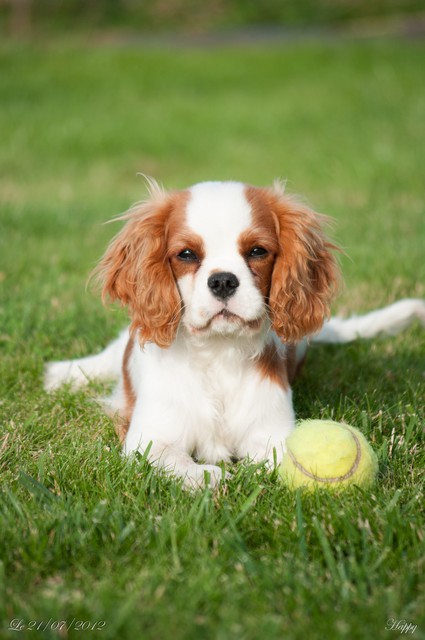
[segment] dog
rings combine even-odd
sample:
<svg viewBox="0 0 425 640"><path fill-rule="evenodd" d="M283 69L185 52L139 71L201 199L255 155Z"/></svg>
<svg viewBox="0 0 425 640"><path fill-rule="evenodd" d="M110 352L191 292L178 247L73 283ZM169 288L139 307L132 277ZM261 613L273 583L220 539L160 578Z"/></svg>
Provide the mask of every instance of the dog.
<svg viewBox="0 0 425 640"><path fill-rule="evenodd" d="M340 278L335 246L325 236L326 219L286 193L280 182L267 189L236 182L203 182L181 191L168 192L148 178L149 198L119 218L127 222L110 244L97 269L104 299L118 300L129 309L131 326L101 353L81 359L47 364L45 379L45 390L52 391L67 382L76 388L91 379L117 378L118 383L108 403L108 410L117 418L117 430L126 456L140 451L150 462L183 479L187 487L215 486L225 478L219 463L242 459L273 466L279 463L285 451L285 440L296 424L290 387L302 366L309 341L344 343L360 337L370 338L381 332L398 333L417 318L425 325L425 301L408 299L360 317L329 319L330 305L337 291Z"/></svg>

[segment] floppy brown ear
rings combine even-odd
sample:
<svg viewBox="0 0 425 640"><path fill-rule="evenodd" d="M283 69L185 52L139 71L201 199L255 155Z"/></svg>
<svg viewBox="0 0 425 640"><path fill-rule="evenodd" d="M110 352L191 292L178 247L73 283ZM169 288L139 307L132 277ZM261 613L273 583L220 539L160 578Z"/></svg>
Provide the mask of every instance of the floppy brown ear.
<svg viewBox="0 0 425 640"><path fill-rule="evenodd" d="M338 248L328 241L323 232L325 217L317 214L305 206L275 190L273 209L278 230L279 251L275 261L269 298L273 329L282 340L289 343L298 341L304 337L319 331L324 321L329 315L331 301L335 294L339 280L339 269L332 251Z"/></svg>
<svg viewBox="0 0 425 640"><path fill-rule="evenodd" d="M102 298L117 299L129 307L131 320L130 331L135 333L142 344L150 340L163 348L169 346L175 337L181 314L181 300L167 255L167 232L169 219L174 205L173 194L157 193L149 201L135 207L121 217L127 221L124 227L111 242L97 268L97 273L102 285Z"/></svg>

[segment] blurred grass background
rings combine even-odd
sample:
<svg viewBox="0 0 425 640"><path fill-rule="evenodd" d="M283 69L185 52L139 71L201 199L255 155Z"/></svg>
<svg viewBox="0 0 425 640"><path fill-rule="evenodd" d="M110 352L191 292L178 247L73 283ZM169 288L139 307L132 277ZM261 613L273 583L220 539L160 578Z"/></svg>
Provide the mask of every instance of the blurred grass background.
<svg viewBox="0 0 425 640"><path fill-rule="evenodd" d="M105 638L282 638L388 638L387 619L404 618L419 626L414 637L424 637L423 518L424 333L417 325L397 338L312 349L306 368L294 391L298 417L332 417L359 426L371 441L380 461L379 483L373 492L358 491L340 496L291 494L261 468L237 465L226 492L191 496L144 464L129 465L121 459L111 423L92 400L100 389L95 385L85 392L47 397L41 387L43 361L87 354L103 347L127 321L123 310L102 308L97 295L84 289L87 277L117 227L101 224L145 195L139 172L150 174L174 189L205 179L236 179L263 185L277 177L288 178L288 190L301 193L314 208L335 218L332 236L346 250L341 259L346 285L335 305L335 313L363 312L405 296L425 297L423 168L425 164L425 129L424 42L407 38L360 41L316 39L221 46L145 45L125 37L117 41L80 35L129 26L127 18L87 20L86 5L62 3L62 18L51 7L45 18L32 16L30 30L10 35L10 5L2 4L3 26L9 35L0 42L0 382L0 467L2 475L0 509L0 638L12 618L106 620ZM320 23L314 4L269 4L276 12L290 7L314 27ZM382 9L384 18L390 10L418 9L415 4L393 4ZM113 11L124 4L94 3L90 7ZM243 5L256 16L259 5Z"/></svg>
<svg viewBox="0 0 425 640"><path fill-rule="evenodd" d="M252 0L211 0L205 3L194 0L153 0L149 2L136 0L3 0L0 4L0 27L4 32L17 33L33 30L53 33L59 30L78 29L85 31L89 29L123 29L137 32L182 30L188 32L208 32L215 29L265 26L306 27L329 25L341 25L345 23L390 18L396 19L425 13L422 0L315 0L263 0L259 3Z"/></svg>

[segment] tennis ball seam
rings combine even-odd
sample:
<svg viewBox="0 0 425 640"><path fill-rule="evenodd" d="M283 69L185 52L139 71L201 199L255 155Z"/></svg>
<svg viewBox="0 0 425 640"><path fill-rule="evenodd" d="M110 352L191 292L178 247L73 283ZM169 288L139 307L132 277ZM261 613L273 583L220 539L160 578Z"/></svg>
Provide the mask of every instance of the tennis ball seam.
<svg viewBox="0 0 425 640"><path fill-rule="evenodd" d="M356 457L352 466L346 474L336 477L322 477L318 476L304 468L298 461L290 449L288 447L287 452L292 462L297 469L310 478L318 482L331 483L341 482L353 476L359 465L361 458L361 448L359 440L355 433L343 425L339 425L350 433L355 443L356 449Z"/></svg>

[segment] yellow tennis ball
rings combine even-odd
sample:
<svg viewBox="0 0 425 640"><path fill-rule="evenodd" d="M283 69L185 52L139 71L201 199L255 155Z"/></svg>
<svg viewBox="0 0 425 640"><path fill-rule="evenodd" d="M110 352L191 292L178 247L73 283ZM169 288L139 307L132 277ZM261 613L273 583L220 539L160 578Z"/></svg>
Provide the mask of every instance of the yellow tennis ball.
<svg viewBox="0 0 425 640"><path fill-rule="evenodd" d="M287 450L280 465L279 470L280 477L291 488L305 487L310 490L321 487L333 490L346 488L354 484L365 487L370 486L375 480L378 468L378 463L376 455L362 433L357 429L348 425L328 420L306 420L301 421L286 441Z"/></svg>

